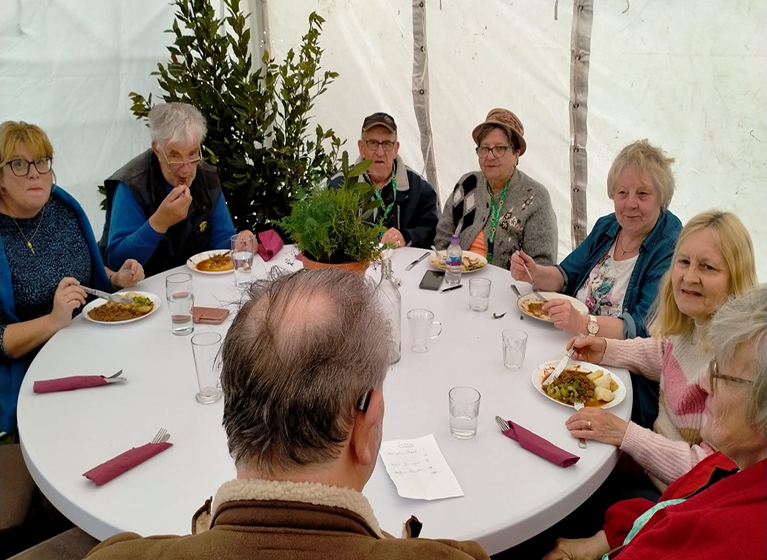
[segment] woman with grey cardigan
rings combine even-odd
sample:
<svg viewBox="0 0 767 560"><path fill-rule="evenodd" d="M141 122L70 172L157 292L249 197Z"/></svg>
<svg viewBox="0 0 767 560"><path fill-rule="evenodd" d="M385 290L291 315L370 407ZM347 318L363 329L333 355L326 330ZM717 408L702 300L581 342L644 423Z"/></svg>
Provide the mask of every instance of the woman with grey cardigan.
<svg viewBox="0 0 767 560"><path fill-rule="evenodd" d="M446 202L436 231L435 246L439 249L446 249L453 234L459 235L461 248L486 256L489 263L509 270L511 254L522 249L539 264L551 265L557 262L558 233L556 219L548 191L517 168L518 159L525 151L524 128L516 115L505 109L492 109L484 121L474 129L472 135L477 145L476 150L481 171L468 173L461 178Z"/></svg>

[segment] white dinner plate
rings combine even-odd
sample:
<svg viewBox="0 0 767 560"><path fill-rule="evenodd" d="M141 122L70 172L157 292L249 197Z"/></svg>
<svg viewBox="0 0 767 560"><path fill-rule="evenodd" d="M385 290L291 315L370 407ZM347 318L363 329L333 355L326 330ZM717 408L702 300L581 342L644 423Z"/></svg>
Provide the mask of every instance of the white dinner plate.
<svg viewBox="0 0 767 560"><path fill-rule="evenodd" d="M606 409L616 406L622 402L626 395L626 387L619 377L604 366L594 364L575 360L570 360L567 367L572 367L576 365L580 366L581 371L588 373L601 369L605 375L609 374L618 386L614 394L613 400L598 407ZM542 383L545 377L556 368L559 360L545 363L540 365L533 371L531 380L533 385L539 393L548 399L559 404L574 409L573 405L561 402L549 396L542 387Z"/></svg>
<svg viewBox="0 0 767 560"><path fill-rule="evenodd" d="M202 261L216 255L220 255L229 252L226 250L220 249L218 250L212 250L199 253L189 258L186 263L188 268L200 274L215 275L230 274L234 272L233 268L229 270L221 271L204 271L197 269L196 265Z"/></svg>
<svg viewBox="0 0 767 560"><path fill-rule="evenodd" d="M85 317L86 320L103 325L122 325L141 320L153 314L158 308L161 303L161 298L154 294L146 292L131 290L124 290L126 291L118 292L121 296L129 293L143 296L149 298L154 305L151 311L145 315L122 321L115 321L111 322L94 320L88 316L88 312L107 303L107 300L99 298L92 301L85 306L81 314Z"/></svg>
<svg viewBox="0 0 767 560"><path fill-rule="evenodd" d="M538 297L533 293L531 293L524 295L517 300L517 304L520 310L526 315L532 318L547 322L551 322L551 321L547 314L545 317L539 317L531 313L527 309L527 305L531 302L540 301ZM588 315L588 309L584 303L570 296L553 292L540 292L544 297L550 300L555 299L564 299L571 302L574 308L583 315Z"/></svg>
<svg viewBox="0 0 767 560"><path fill-rule="evenodd" d="M462 273L471 273L482 269L487 265L487 261L486 257L471 251L462 251L462 258L472 258L480 260L478 268L470 270L464 270L462 266ZM432 266L441 270L446 270L445 260L446 256L446 250L438 251L429 258L429 262Z"/></svg>

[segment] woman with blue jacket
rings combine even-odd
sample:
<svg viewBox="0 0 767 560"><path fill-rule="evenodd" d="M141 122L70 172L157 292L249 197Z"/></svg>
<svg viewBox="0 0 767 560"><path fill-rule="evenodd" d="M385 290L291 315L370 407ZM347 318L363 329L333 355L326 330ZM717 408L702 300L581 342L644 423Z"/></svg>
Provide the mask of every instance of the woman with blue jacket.
<svg viewBox="0 0 767 560"><path fill-rule="evenodd" d="M626 146L614 160L607 178L608 195L614 202L615 212L598 220L590 234L559 266L540 266L522 251L512 256L511 274L515 280L530 282L538 289L559 292L575 297L589 308L589 316L581 315L566 299L553 299L543 307L556 327L574 335L585 334L620 339L647 336L646 316L656 297L659 281L669 267L676 240L682 227L680 220L667 209L674 192L674 179L669 166L675 161L645 139Z"/></svg>

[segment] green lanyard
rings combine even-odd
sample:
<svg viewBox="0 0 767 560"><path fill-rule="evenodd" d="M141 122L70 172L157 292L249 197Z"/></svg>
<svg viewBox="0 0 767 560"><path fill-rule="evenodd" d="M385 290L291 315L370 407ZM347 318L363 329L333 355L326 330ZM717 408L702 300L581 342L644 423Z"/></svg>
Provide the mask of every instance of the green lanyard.
<svg viewBox="0 0 767 560"><path fill-rule="evenodd" d="M510 180L510 178L504 186L497 204L496 203L491 189L488 183L487 186L491 201L490 234L486 244L487 246L487 262L491 263L492 259L497 226L497 223L501 213Z"/></svg>
<svg viewBox="0 0 767 560"><path fill-rule="evenodd" d="M389 181L392 185L393 193L393 197L392 201L389 205L385 207L383 218L384 225L388 219L390 214L393 207L396 202L397 192L396 178L395 167L393 166ZM374 192L377 199L384 203L383 199L377 187ZM371 180L368 181L375 187Z"/></svg>

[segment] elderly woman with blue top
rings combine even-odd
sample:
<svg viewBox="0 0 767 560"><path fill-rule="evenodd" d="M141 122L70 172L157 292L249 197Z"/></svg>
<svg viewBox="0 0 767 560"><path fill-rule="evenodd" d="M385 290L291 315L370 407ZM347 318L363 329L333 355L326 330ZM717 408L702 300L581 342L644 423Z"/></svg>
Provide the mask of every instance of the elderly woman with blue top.
<svg viewBox="0 0 767 560"><path fill-rule="evenodd" d="M669 165L675 161L645 139L626 146L614 160L607 177L607 194L614 202L615 212L599 219L586 239L558 266L541 266L523 251L511 256L511 275L515 280L532 283L538 289L558 292L575 297L588 307L589 316L581 315L566 299L553 299L543 306L556 327L574 335L582 334L620 339L647 336L646 316L655 299L661 278L669 267L677 238L682 228L680 220L668 210L673 195L675 184Z"/></svg>
<svg viewBox="0 0 767 560"><path fill-rule="evenodd" d="M105 181L107 196L106 222L99 246L107 264L113 266L127 258L136 258L150 276L184 264L189 257L201 252L216 249L230 249L230 240L235 234L235 228L226 204L216 169L202 160L201 146L207 132L206 121L198 109L185 103L168 103L155 106L149 113L149 127L152 140L151 148L130 161ZM252 238L256 251L259 247L252 232L244 230L241 235Z"/></svg>
<svg viewBox="0 0 767 560"><path fill-rule="evenodd" d="M0 125L0 432L4 435L16 430L16 407L20 386L27 368L38 349L58 331L71 323L74 312L86 303L86 295L80 284L110 292L131 286L144 278L142 265L131 259L121 262L116 273L104 266L88 219L77 201L53 183L52 159L53 149L45 132L35 125L9 121Z"/></svg>

